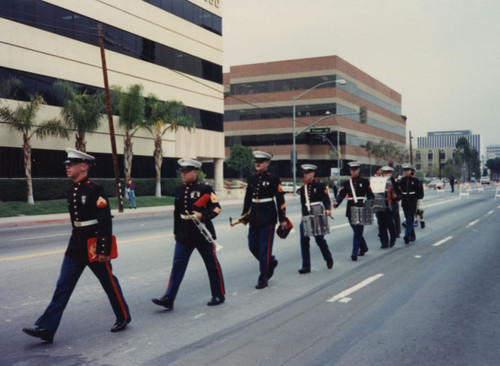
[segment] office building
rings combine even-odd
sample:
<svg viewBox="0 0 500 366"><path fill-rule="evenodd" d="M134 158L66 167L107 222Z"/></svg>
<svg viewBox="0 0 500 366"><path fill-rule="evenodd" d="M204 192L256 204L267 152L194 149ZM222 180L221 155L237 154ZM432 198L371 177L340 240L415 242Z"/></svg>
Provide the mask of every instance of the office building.
<svg viewBox="0 0 500 366"><path fill-rule="evenodd" d="M216 178L218 187L222 187L223 162L224 157L222 60L222 8L219 0L147 0L92 0L78 1L56 0L3 0L0 5L0 79L17 78L25 84L20 97L26 99L29 94L41 93L49 104L40 112L40 120L60 117L60 102L54 92L53 83L57 80L69 80L91 93L102 91L104 87L102 66L97 27L100 22L103 26L109 83L126 89L133 84L142 84L145 96L151 93L163 101L174 100L182 102L186 107L186 112L196 120L196 128L193 133L182 129L176 132L168 132L163 138L164 163L162 177L175 177L175 161L181 157L197 158L209 162L206 166ZM50 138L43 140L32 138L33 156L33 177L60 176L65 173L54 162L65 158L64 148L74 146L74 134L69 140ZM21 135L2 122L0 128L0 171L2 176L12 177L23 176ZM140 130L134 139L134 162L131 174L136 177L154 177L153 138L149 132ZM87 152L96 156L109 168L99 170L99 176L112 176L110 139L107 121L104 115L101 125L96 132L87 134ZM118 153L123 154L123 132L115 115L114 123ZM2 102L15 106L15 101L3 99Z"/></svg>
<svg viewBox="0 0 500 366"><path fill-rule="evenodd" d="M493 145L488 145L486 148L486 157L487 159L491 159L500 158L500 146L499 144L495 144Z"/></svg>
<svg viewBox="0 0 500 366"><path fill-rule="evenodd" d="M313 163L319 166L318 176L329 176L332 168L337 168L337 159L343 167L342 174L348 174L347 162L355 160L360 161L365 169L376 160L368 155L364 146L368 141L379 142L383 140L405 146L405 121L401 115L401 95L397 92L338 56L322 57L233 66L224 74L225 100L224 128L226 139L226 157L232 145L240 144L258 150L268 151L274 155L272 168L283 177L292 177L291 154L293 147L293 105L295 100L296 114L296 139L298 166L302 163ZM360 107L367 107L367 123L360 123ZM314 130L304 129L314 123ZM340 157L335 151L340 145ZM325 132L318 135L310 132ZM337 144L337 130L340 138Z"/></svg>

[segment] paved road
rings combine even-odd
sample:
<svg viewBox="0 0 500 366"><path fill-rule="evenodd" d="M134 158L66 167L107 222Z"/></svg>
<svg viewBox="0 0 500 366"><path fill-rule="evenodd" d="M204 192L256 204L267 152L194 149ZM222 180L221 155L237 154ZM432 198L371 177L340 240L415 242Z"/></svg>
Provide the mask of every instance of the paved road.
<svg viewBox="0 0 500 366"><path fill-rule="evenodd" d="M32 324L50 301L68 238L69 223L60 223L0 229L0 323L0 365L72 365L79 364L104 365L406 365L496 365L500 355L498 350L500 282L498 267L500 256L499 244L500 200L493 200L493 190L472 194L470 199L458 199L458 194L428 192L425 200L427 228L417 230L417 243L406 246L400 238L393 249L381 250L377 241L375 226L366 227L366 235L370 251L356 262L350 260L352 233L344 217L345 204L336 210L331 234L326 237L334 253L335 264L332 270L327 269L317 248L312 246L312 273L300 276L297 271L301 264L298 233L294 232L285 240L275 239L275 253L280 262L269 288L254 290L258 274L258 264L247 250L245 226L227 227L228 218L239 216L241 206L226 205L215 223L222 248L218 253L226 281L227 301L222 306L206 307L210 295L206 273L200 257L194 253L172 312L166 312L151 303L150 298L160 296L166 287L173 253L172 220L168 213L120 217L115 218L114 228L119 240L120 257L112 263L132 312L133 321L125 332L115 334L108 332L114 321L113 314L102 290L89 270L84 273L71 299L53 344L44 344L23 334L21 328ZM296 202L291 202L288 210L293 222L298 224L300 212Z"/></svg>

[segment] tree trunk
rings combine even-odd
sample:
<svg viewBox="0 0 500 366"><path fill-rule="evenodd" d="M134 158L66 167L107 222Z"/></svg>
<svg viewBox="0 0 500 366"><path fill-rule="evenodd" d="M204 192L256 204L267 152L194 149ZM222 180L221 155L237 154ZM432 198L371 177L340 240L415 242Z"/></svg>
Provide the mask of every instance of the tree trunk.
<svg viewBox="0 0 500 366"><path fill-rule="evenodd" d="M75 145L75 149L82 152L86 152L86 146L85 135L85 131L78 131L76 135Z"/></svg>
<svg viewBox="0 0 500 366"><path fill-rule="evenodd" d="M128 182L128 180L131 176L132 163L133 153L133 143L130 136L129 136L127 132L125 139L124 140L124 168L125 182Z"/></svg>
<svg viewBox="0 0 500 366"><path fill-rule="evenodd" d="M163 154L162 147L162 143L161 134L160 136L159 134L155 136L155 142L154 157L155 161L156 179L156 188L155 197L161 197L161 170Z"/></svg>
<svg viewBox="0 0 500 366"><path fill-rule="evenodd" d="M31 159L31 151L30 138L24 134L23 139L24 164L26 177L27 191L27 203L34 205L34 199L32 186Z"/></svg>

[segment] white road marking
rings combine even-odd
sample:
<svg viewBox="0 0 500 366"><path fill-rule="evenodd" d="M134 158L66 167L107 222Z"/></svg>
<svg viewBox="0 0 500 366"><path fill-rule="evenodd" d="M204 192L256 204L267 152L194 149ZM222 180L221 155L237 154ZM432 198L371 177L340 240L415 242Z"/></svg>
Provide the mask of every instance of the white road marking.
<svg viewBox="0 0 500 366"><path fill-rule="evenodd" d="M133 347L133 348L127 350L121 353L124 354L125 354L135 350L136 348L137 350L137 347Z"/></svg>
<svg viewBox="0 0 500 366"><path fill-rule="evenodd" d="M357 291L368 285L381 277L385 275L380 273L378 274L368 278L363 281L344 291L338 294L327 300L327 302L334 302L338 300L340 300ZM341 302L345 302L347 301L343 301Z"/></svg>
<svg viewBox="0 0 500 366"><path fill-rule="evenodd" d="M27 240L40 239L52 237L66 236L70 236L69 235L68 233L64 233L62 234L57 234L41 236L31 237L26 237L11 239L11 241L18 241Z"/></svg>
<svg viewBox="0 0 500 366"><path fill-rule="evenodd" d="M471 222L466 226L469 227L470 227L474 225L478 222L479 222L479 219L475 220Z"/></svg>
<svg viewBox="0 0 500 366"><path fill-rule="evenodd" d="M490 211L485 215L490 215L494 213L494 210L492 210Z"/></svg>
<svg viewBox="0 0 500 366"><path fill-rule="evenodd" d="M452 236L448 236L448 237L432 245L434 246L438 246L442 244L451 239L452 239Z"/></svg>
<svg viewBox="0 0 500 366"><path fill-rule="evenodd" d="M201 313L193 317L193 319L197 319L202 317L205 316L205 313Z"/></svg>
<svg viewBox="0 0 500 366"><path fill-rule="evenodd" d="M415 258L419 259L423 256L420 255L415 255Z"/></svg>
<svg viewBox="0 0 500 366"><path fill-rule="evenodd" d="M352 298L346 297L345 297L341 299L340 298L339 302L346 303L352 300Z"/></svg>

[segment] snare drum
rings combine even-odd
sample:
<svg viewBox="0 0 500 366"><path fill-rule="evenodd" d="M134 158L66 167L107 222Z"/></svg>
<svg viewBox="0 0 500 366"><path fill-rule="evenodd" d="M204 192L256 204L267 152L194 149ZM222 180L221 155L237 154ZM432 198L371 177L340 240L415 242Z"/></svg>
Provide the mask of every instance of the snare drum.
<svg viewBox="0 0 500 366"><path fill-rule="evenodd" d="M329 229L328 220L327 216L323 214L317 215L311 215L302 217L303 228L303 232L304 236L319 236L329 234L330 230Z"/></svg>
<svg viewBox="0 0 500 366"><path fill-rule="evenodd" d="M351 214L350 221L352 225L372 225L374 221L373 218L374 211L372 207L358 207L354 206L352 207L351 208Z"/></svg>

